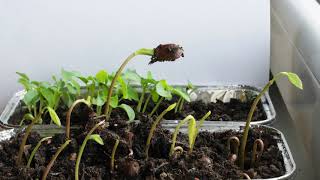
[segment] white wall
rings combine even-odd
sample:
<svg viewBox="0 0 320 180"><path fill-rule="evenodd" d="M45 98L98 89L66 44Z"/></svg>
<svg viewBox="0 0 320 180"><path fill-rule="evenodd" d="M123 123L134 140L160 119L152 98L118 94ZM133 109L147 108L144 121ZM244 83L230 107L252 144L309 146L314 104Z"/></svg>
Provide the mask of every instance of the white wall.
<svg viewBox="0 0 320 180"><path fill-rule="evenodd" d="M31 0L25 1L5 0L0 2L0 76L1 80L0 97L0 110L2 110L8 99L17 89L21 88L16 82L17 78L15 71L25 72L35 79L40 80L49 80L51 74L58 73L62 67L69 70L77 70L86 74L96 72L103 68L112 72L129 53L141 47L154 47L160 43L175 42L181 44L185 50L185 58L179 62L158 64L147 66L147 62L141 57L130 63L130 67L135 68L141 73L151 70L160 78L167 78L172 83L184 84L188 80L196 84L249 84L262 86L267 80L269 68L269 36L270 26L269 21L270 9L268 0L206 0L200 1L172 0L153 1L147 0L133 1L127 0L111 1L61 1L41 1Z"/></svg>

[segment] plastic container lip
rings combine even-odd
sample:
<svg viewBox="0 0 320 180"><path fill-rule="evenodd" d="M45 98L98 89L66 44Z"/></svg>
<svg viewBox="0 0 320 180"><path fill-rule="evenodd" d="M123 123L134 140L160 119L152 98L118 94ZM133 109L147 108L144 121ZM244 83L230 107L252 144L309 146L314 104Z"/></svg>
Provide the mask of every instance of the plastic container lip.
<svg viewBox="0 0 320 180"><path fill-rule="evenodd" d="M250 86L242 85L219 85L215 86L195 86L198 90L192 94L191 93L192 100L201 100L209 102L216 100L212 97L217 97L223 100L230 98L230 97L235 98L239 98L242 92L246 92L248 94L258 94L260 90L259 88ZM11 98L3 111L0 116L0 125L9 127L18 127L17 125L9 124L8 122L11 116L15 113L21 112L22 108L21 105L21 101L25 95L25 91L23 90L14 94L12 98ZM263 95L261 99L263 109L267 117L266 119L252 122L250 123L253 125L271 124L275 119L276 113L268 92ZM246 122L232 121L206 121L205 124L215 124L220 125L227 124L225 125L232 124L243 124ZM167 120L172 122L170 123L177 123L179 120ZM137 85L136 88L140 88ZM184 86L178 86L181 87L186 87Z"/></svg>
<svg viewBox="0 0 320 180"><path fill-rule="evenodd" d="M270 178L266 180L285 180L294 178L294 176L296 169L296 165L295 163L287 142L283 134L278 130L272 127L263 125L254 125L251 127L257 127L262 128L269 131L273 131L279 135L275 137L278 141L278 148L281 150L285 166L286 173L280 177ZM219 132L228 131L226 130L243 131L243 126L239 124L237 125L233 124L223 125L217 125L209 124L203 126L199 131ZM54 133L64 133L64 129L53 125L42 125L44 126L35 125L33 129L40 133L41 136L50 136ZM0 130L0 142L7 140L14 136L18 132L22 129L13 128L6 130ZM176 124L168 123L167 121L163 121L161 126L171 131L175 130ZM187 133L187 126L185 125L179 130L183 133ZM137 120L136 123L140 123Z"/></svg>

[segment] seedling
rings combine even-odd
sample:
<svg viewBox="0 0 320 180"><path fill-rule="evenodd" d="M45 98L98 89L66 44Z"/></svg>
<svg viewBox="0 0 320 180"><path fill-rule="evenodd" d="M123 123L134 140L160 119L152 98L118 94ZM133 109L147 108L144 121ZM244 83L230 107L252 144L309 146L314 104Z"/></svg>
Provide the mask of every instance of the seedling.
<svg viewBox="0 0 320 180"><path fill-rule="evenodd" d="M281 72L277 74L276 74L273 79L268 82L263 89L255 99L252 105L246 121L245 129L244 130L241 142L240 152L239 157L240 155L240 162L239 160L240 166L243 170L244 168L245 151L248 135L248 134L250 127L250 123L251 121L257 105L264 93L268 91L269 87L279 78L284 76L288 78L289 82L295 86L300 89L303 89L303 85L299 77L299 76L294 73L288 72Z"/></svg>
<svg viewBox="0 0 320 180"><path fill-rule="evenodd" d="M54 88L50 87L49 84L44 82L30 81L29 77L25 74L16 72L20 75L19 82L25 87L26 93L23 99L24 103L28 106L29 112L23 118L31 121L31 122L26 129L25 133L19 148L18 156L16 162L17 165L21 165L23 150L26 144L26 142L34 124L41 123L42 121L42 116L48 111L51 119L56 125L61 126L61 123L59 118L55 111L56 106L59 102L60 91Z"/></svg>
<svg viewBox="0 0 320 180"><path fill-rule="evenodd" d="M106 106L104 114L107 116L107 120L109 119L109 115L110 103L114 87L116 82L124 68L128 63L131 60L136 56L139 55L143 55L152 56L151 60L149 64L159 61L159 62L164 61L174 61L179 58L184 56L183 54L183 50L180 46L173 44L168 44L166 45L159 45L157 48L153 49L140 49L136 51L129 56L125 60L119 68L114 77L109 88L108 97L107 96Z"/></svg>
<svg viewBox="0 0 320 180"><path fill-rule="evenodd" d="M27 167L29 168L36 153L40 147L42 143L43 142L48 140L52 138L51 136L49 137L45 137L40 140L35 147L31 153L27 163Z"/></svg>
<svg viewBox="0 0 320 180"><path fill-rule="evenodd" d="M229 138L228 137L227 144L227 149L229 153L230 158L233 154L234 155L238 156L239 147L240 145L240 141L238 137L234 136L233 136ZM230 148L232 147L235 149Z"/></svg>
<svg viewBox="0 0 320 180"><path fill-rule="evenodd" d="M189 147L189 154L191 154L193 150L196 138L199 132L199 130L203 124L204 121L211 115L211 111L210 111L202 117L197 124L195 119L192 115L188 115L186 118L179 122L173 134L171 147L169 155L172 156L175 151L175 145L177 136L182 125L188 122L189 122L188 129Z"/></svg>
<svg viewBox="0 0 320 180"><path fill-rule="evenodd" d="M77 105L82 103L86 105L90 108L91 108L90 96L89 95L87 100L83 99L76 100L71 106L68 111L66 117L66 128L65 126L66 132L66 137L69 141L70 137L70 123L71 115L73 111L73 110Z"/></svg>
<svg viewBox="0 0 320 180"><path fill-rule="evenodd" d="M42 178L42 180L46 180L48 174L55 161L61 152L68 146L71 141L72 140L67 140L57 151L52 158L48 164L45 170L44 171Z"/></svg>
<svg viewBox="0 0 320 180"><path fill-rule="evenodd" d="M251 167L254 167L255 165L259 160L264 150L264 144L262 140L260 139L256 139L253 146L253 149L251 161ZM258 151L258 147L259 145L259 149Z"/></svg>
<svg viewBox="0 0 320 180"><path fill-rule="evenodd" d="M175 103L171 105L160 114L153 123L149 132L149 133L146 144L145 153L146 159L148 159L148 154L150 146L151 140L153 136L155 130L157 126L162 119L164 115L168 113L170 111L174 109L176 105L176 103Z"/></svg>
<svg viewBox="0 0 320 180"><path fill-rule="evenodd" d="M110 163L111 171L114 171L114 166L115 162L114 164L115 160L115 155L117 148L119 144L119 139L117 139L114 145L111 156L111 162Z"/></svg>
<svg viewBox="0 0 320 180"><path fill-rule="evenodd" d="M93 140L99 144L102 145L104 145L104 143L100 135L96 134L92 134L98 127L104 125L105 123L105 121L100 121L102 122L97 123L88 133L85 138L79 150L76 162L75 169L75 180L79 180L79 169L81 158L85 148L88 141L89 140Z"/></svg>
<svg viewBox="0 0 320 180"><path fill-rule="evenodd" d="M187 99L187 102L190 102L190 95L195 89L196 91L196 89L191 82L188 82L188 84L185 90L186 91L180 90L182 91L184 95L180 95L180 97L177 103L177 106L175 110L175 113L180 112L182 111L184 104L184 103ZM188 99L183 98L185 97Z"/></svg>

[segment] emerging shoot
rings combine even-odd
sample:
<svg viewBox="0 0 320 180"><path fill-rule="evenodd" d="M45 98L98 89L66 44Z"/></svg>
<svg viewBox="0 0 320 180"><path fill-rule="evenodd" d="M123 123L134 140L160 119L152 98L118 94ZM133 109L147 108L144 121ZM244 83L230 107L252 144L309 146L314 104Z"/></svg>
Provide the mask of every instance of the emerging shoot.
<svg viewBox="0 0 320 180"><path fill-rule="evenodd" d="M84 140L79 150L79 151L76 162L75 169L75 180L79 180L79 169L81 158L85 148L88 141L89 140L93 140L99 144L102 145L104 145L104 143L100 135L96 134L92 134L97 128L105 123L105 121L101 121L92 128L87 135Z"/></svg>
<svg viewBox="0 0 320 180"><path fill-rule="evenodd" d="M155 130L157 126L162 119L164 115L168 113L170 111L174 109L176 105L176 103L175 103L171 105L161 113L153 123L148 136L146 144L145 153L146 159L148 159L148 154L150 146L151 140L153 136Z"/></svg>
<svg viewBox="0 0 320 180"><path fill-rule="evenodd" d="M51 136L49 137L45 137L40 140L35 147L31 153L27 163L27 167L29 168L32 162L33 158L40 147L42 143L43 142L48 140L52 138Z"/></svg>
<svg viewBox="0 0 320 180"><path fill-rule="evenodd" d="M119 144L119 139L117 139L114 145L111 156L111 161L110 165L112 173L114 171L115 157L115 155L117 148Z"/></svg>
<svg viewBox="0 0 320 180"><path fill-rule="evenodd" d="M264 144L262 140L260 139L256 139L258 140L255 140L253 147L253 149L251 161L251 167L253 168L257 162L258 162L264 150ZM259 145L259 149L258 151L258 147Z"/></svg>
<svg viewBox="0 0 320 180"><path fill-rule="evenodd" d="M240 141L238 137L234 136L233 136L229 138L228 137L227 144L227 149L229 152L229 158L232 158L234 154L235 155L238 156L239 147L240 145ZM233 147L234 149L231 148Z"/></svg>
<svg viewBox="0 0 320 180"><path fill-rule="evenodd" d="M113 91L115 84L124 68L128 63L131 60L136 56L139 55L144 55L151 56L151 60L149 64L151 64L158 61L158 62L167 61L174 61L179 58L184 56L183 54L183 50L180 46L173 44L169 44L165 45L159 45L157 48L153 49L140 49L136 51L129 56L125 60L119 68L114 77L109 88L104 114L107 116L107 120L109 119L108 115L109 113L110 103Z"/></svg>
<svg viewBox="0 0 320 180"><path fill-rule="evenodd" d="M175 151L175 145L177 136L182 125L188 122L189 121L188 129L189 147L189 154L192 153L194 146L196 138L199 132L199 130L203 124L204 120L208 118L211 114L211 111L210 111L202 117L199 121L197 125L195 119L192 115L188 115L186 118L181 121L180 121L175 130L172 138L172 142L170 152L170 154L168 155L172 156Z"/></svg>
<svg viewBox="0 0 320 180"><path fill-rule="evenodd" d="M278 79L281 77L285 76L288 78L289 82L295 86L300 89L303 89L303 86L299 76L294 73L288 72L281 72L277 74L276 74L273 79L268 82L263 89L259 94L254 101L252 105L246 121L246 123L242 138L241 143L240 152L239 157L240 155L240 159L239 164L241 169L244 169L245 152L248 135L249 130L250 128L250 124L255 111L257 105L264 93L268 91L269 87Z"/></svg>

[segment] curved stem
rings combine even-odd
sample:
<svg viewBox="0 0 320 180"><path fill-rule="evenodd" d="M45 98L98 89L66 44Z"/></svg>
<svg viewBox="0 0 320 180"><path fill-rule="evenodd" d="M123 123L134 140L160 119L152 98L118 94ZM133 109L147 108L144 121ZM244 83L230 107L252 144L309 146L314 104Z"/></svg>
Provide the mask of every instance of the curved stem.
<svg viewBox="0 0 320 180"><path fill-rule="evenodd" d="M119 144L119 139L117 139L114 145L111 156L111 162L110 167L111 165L111 171L114 171L114 169L115 155L116 151Z"/></svg>
<svg viewBox="0 0 320 180"><path fill-rule="evenodd" d="M24 149L25 146L28 138L35 123L35 120L33 120L28 126L26 129L26 130L20 145L18 155L16 162L16 165L19 166L21 165L22 157Z"/></svg>
<svg viewBox="0 0 320 180"><path fill-rule="evenodd" d="M172 142L170 150L169 156L172 156L175 150L175 145L177 136L179 132L179 130L183 124L184 124L190 120L194 119L195 120L193 116L191 115L189 115L181 121L179 123L175 129L175 130L172 137Z"/></svg>
<svg viewBox="0 0 320 180"><path fill-rule="evenodd" d="M105 121L100 121L102 122L97 123L88 133L85 138L79 150L79 151L76 162L75 169L75 180L79 180L79 167L82 155L85 148L87 142L90 138L90 137L92 134L97 128L105 123Z"/></svg>
<svg viewBox="0 0 320 180"><path fill-rule="evenodd" d="M245 154L245 150L248 136L248 133L250 128L250 124L256 108L258 103L263 95L269 88L274 82L281 74L279 73L271 80L267 83L263 89L255 99L252 105L246 121L246 123L242 138L241 143L239 158L240 158L239 163L241 169L244 169Z"/></svg>
<svg viewBox="0 0 320 180"><path fill-rule="evenodd" d="M29 158L27 163L27 167L29 168L33 159L33 158L38 150L42 143L43 142L52 138L50 135L49 137L45 137L40 140L35 147L31 153L30 157Z"/></svg>
<svg viewBox="0 0 320 180"><path fill-rule="evenodd" d="M254 168L254 166L259 160L264 150L264 144L262 140L260 139L256 139L253 146L252 156L251 163L251 167ZM258 147L259 145L259 151L257 151Z"/></svg>
<svg viewBox="0 0 320 180"><path fill-rule="evenodd" d="M182 98L181 96L177 102L177 106L175 107L175 111L173 112L177 113L181 103L182 99Z"/></svg>
<svg viewBox="0 0 320 180"><path fill-rule="evenodd" d="M59 155L68 145L71 141L72 140L67 140L57 151L52 158L44 171L42 178L42 180L46 180L48 174L51 168L54 164L55 161Z"/></svg>
<svg viewBox="0 0 320 180"><path fill-rule="evenodd" d="M137 107L137 112L140 112L141 111L142 103L144 99L145 93L145 88L143 88L142 93L139 100Z"/></svg>
<svg viewBox="0 0 320 180"><path fill-rule="evenodd" d="M165 97L161 97L159 101L158 101L153 109L149 115L151 117L156 111L160 105L164 98Z"/></svg>
<svg viewBox="0 0 320 180"><path fill-rule="evenodd" d="M233 136L229 138L228 137L227 144L227 149L229 152L229 154L232 154L231 146L231 142L235 142L235 149L233 154L236 154L238 156L239 147L240 145L240 141L238 137L234 136Z"/></svg>
<svg viewBox="0 0 320 180"><path fill-rule="evenodd" d="M83 103L87 105L89 108L90 106L90 105L87 100L83 99L79 99L77 100L72 104L67 113L66 118L66 138L69 139L70 139L70 123L71 115L75 106L81 103Z"/></svg>
<svg viewBox="0 0 320 180"><path fill-rule="evenodd" d="M109 90L106 103L104 114L108 117L106 118L108 121L109 117L110 116L108 116L111 97L112 97L113 89L117 80L124 68L129 62L131 60L137 55L146 55L153 56L154 52L154 50L152 49L140 49L136 51L135 52L128 56L119 68L114 77L109 88Z"/></svg>
<svg viewBox="0 0 320 180"><path fill-rule="evenodd" d="M149 94L146 100L143 108L142 113L145 113L147 107L151 98L151 94Z"/></svg>
<svg viewBox="0 0 320 180"><path fill-rule="evenodd" d="M171 105L161 113L153 123L148 136L146 144L145 153L146 159L148 159L148 154L150 146L150 143L153 136L153 134L158 124L162 119L164 115L170 111L175 108L176 104L177 103L175 103Z"/></svg>

